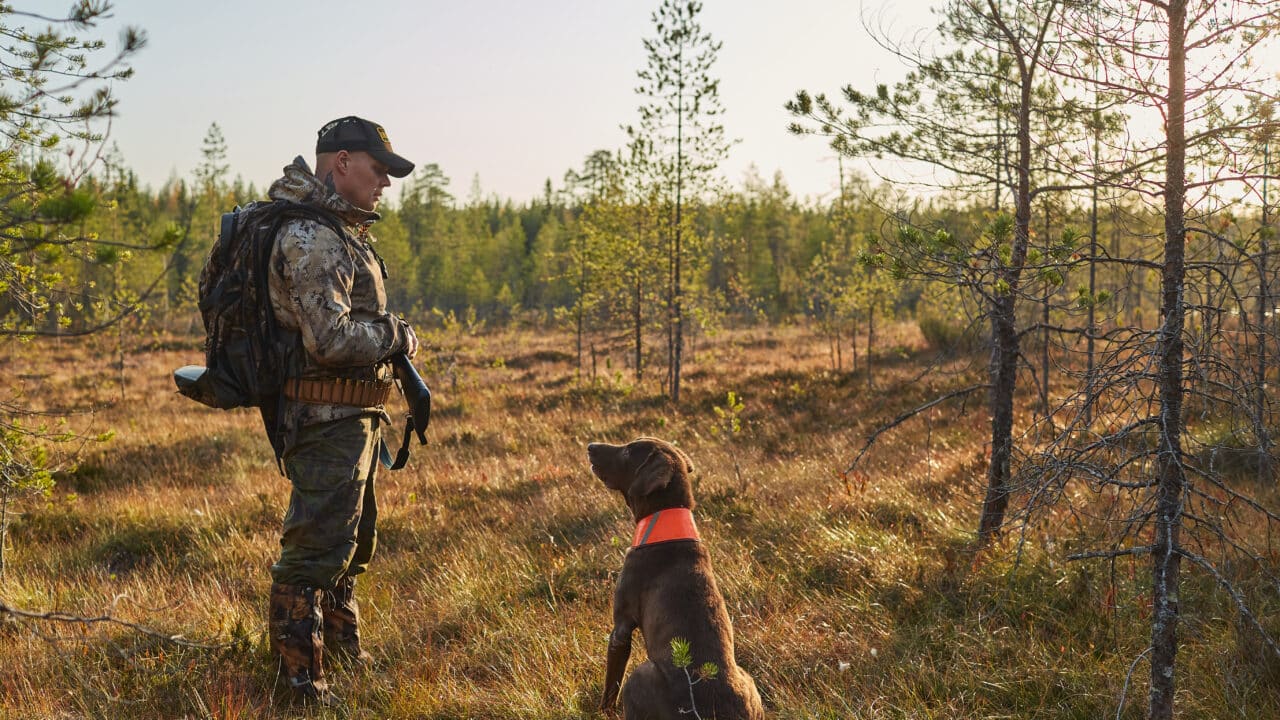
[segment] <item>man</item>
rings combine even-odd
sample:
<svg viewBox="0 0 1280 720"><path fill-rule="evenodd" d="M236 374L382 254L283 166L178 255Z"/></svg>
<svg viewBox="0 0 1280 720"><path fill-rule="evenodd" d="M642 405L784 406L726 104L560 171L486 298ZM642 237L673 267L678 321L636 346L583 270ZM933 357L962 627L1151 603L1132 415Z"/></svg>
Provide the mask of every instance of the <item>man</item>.
<svg viewBox="0 0 1280 720"><path fill-rule="evenodd" d="M284 386L277 442L284 471L293 487L283 526L280 557L271 569L270 638L290 685L307 698L326 704L337 703L321 670L326 640L332 653L350 662L366 663L372 658L360 647L358 607L354 595L356 576L365 571L375 548L377 511L374 484L381 444L380 423L391 421L382 406L394 387L388 359L398 353L416 354L418 343L411 326L386 311L385 267L372 246L368 227L379 218L375 210L390 177L405 177L415 165L394 152L381 125L350 115L326 124L318 133L314 174L300 155L268 190L271 200L293 202L321 212L287 221L277 233L270 261L268 289L276 321L283 335L295 339L294 359Z"/></svg>

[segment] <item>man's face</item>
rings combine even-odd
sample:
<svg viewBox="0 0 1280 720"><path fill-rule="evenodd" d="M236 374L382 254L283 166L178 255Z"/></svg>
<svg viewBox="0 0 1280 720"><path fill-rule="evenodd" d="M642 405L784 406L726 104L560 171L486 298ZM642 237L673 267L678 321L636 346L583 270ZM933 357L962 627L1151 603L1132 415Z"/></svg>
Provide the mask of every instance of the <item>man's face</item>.
<svg viewBox="0 0 1280 720"><path fill-rule="evenodd" d="M369 211L375 210L380 199L383 189L390 186L388 167L365 152L343 152L345 157L340 156L337 160L339 167L345 167L345 171L335 174L335 188L339 195L358 208Z"/></svg>

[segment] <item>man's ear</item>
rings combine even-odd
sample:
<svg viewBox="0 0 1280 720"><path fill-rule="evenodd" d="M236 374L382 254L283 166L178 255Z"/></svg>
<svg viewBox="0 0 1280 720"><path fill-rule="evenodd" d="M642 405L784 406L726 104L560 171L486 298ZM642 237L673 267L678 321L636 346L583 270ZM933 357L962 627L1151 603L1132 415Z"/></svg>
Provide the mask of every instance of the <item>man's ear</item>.
<svg viewBox="0 0 1280 720"><path fill-rule="evenodd" d="M653 447L648 456L636 471L628 493L632 497L639 497L647 495L663 488L671 481L674 473L670 459L658 447Z"/></svg>

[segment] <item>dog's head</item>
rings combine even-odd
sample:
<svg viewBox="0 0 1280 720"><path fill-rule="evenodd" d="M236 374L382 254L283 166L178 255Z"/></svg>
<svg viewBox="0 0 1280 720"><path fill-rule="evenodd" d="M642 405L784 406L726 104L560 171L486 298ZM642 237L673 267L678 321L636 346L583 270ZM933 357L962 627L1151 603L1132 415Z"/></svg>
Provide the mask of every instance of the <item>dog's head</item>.
<svg viewBox="0 0 1280 720"><path fill-rule="evenodd" d="M668 442L654 438L642 437L623 445L591 443L587 449L592 471L607 487L620 492L637 520L659 510L675 507L695 508L689 477L693 470L692 463L683 451Z"/></svg>

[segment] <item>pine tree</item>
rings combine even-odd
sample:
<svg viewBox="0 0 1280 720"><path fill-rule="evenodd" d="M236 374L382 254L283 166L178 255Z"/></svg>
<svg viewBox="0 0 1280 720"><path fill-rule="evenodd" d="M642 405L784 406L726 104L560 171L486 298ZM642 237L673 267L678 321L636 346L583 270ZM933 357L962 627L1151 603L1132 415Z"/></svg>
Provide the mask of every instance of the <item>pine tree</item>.
<svg viewBox="0 0 1280 720"><path fill-rule="evenodd" d="M641 82L636 92L643 98L638 125L627 128L634 150L644 151L646 158L642 166L659 202L661 251L667 262L665 298L669 366L668 381L672 401L679 402L684 330L687 312L684 274L692 225L689 204L704 198L716 187L716 170L728 153L729 145L720 121L719 80L710 74L721 44L704 31L698 19L702 5L695 0L665 0L651 17L657 37L644 40L648 65L637 73Z"/></svg>
<svg viewBox="0 0 1280 720"><path fill-rule="evenodd" d="M127 28L118 51L104 54L106 43L86 35L112 10L108 2L88 0L72 3L64 17L49 17L20 12L0 4L0 133L0 335L21 337L97 331L135 310L136 305L113 306L85 327L74 327L68 311L94 297L89 288L70 286L59 266L73 260L111 266L141 245L79 232L96 206L96 188L89 174L105 140L103 128L117 107L111 85L133 74L128 62L146 41L140 29ZM51 484L45 447L33 440L50 433L24 426L23 417L30 415L19 403L4 402L0 428L0 561L2 570L6 511L12 494L45 491ZM68 166L60 170L51 158L61 156ZM35 19L38 30L25 25Z"/></svg>
<svg viewBox="0 0 1280 720"><path fill-rule="evenodd" d="M980 298L990 328L992 351L987 385L990 418L991 448L986 491L978 531L979 543L988 543L1001 531L1013 486L1015 396L1021 351L1018 306L1040 297L1030 285L1057 281L1056 268L1038 265L1030 242L1032 203L1038 194L1061 188L1033 179L1033 170L1053 164L1067 172L1049 150L1069 143L1070 122L1036 128L1032 120L1044 116L1069 119L1079 114L1074 105L1043 80L1042 66L1058 44L1058 37L1049 34L1062 10L1060 0L953 0L946 5L940 32L959 47L938 57L913 57L917 67L893 88L883 85L868 94L847 86L844 92L849 114L825 97L801 91L786 107L810 125L792 124L793 133L830 135L834 149L854 157L888 157L935 166L950 189L976 194L993 187L997 215L968 246L954 228L928 231L906 219L900 231L869 257L892 266L895 273L959 285ZM1056 248L1044 257L1069 256L1074 248ZM1012 214L1003 204L1006 193L1012 201Z"/></svg>

